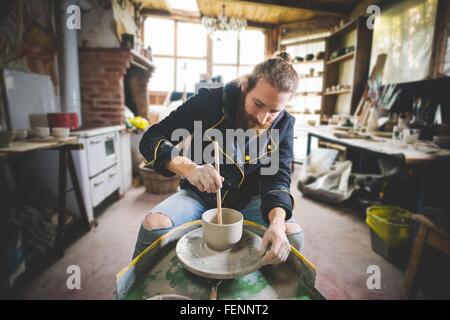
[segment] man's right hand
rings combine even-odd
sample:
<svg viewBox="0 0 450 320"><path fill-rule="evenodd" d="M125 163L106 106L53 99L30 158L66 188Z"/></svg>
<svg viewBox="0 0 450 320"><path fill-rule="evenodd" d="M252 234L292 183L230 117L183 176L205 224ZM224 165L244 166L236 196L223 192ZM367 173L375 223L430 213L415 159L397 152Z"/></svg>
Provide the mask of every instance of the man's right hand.
<svg viewBox="0 0 450 320"><path fill-rule="evenodd" d="M186 178L190 183L198 188L202 192L214 193L215 192L222 187L222 183L224 180L224 178L220 176L214 167L210 164L206 164L204 165L197 165L191 168L184 174Z"/></svg>
<svg viewBox="0 0 450 320"><path fill-rule="evenodd" d="M225 179L219 175L219 174L216 170L211 164L199 165L195 164L194 162L187 158L182 156L177 156L172 159L166 166L169 170L177 174L185 177L190 183L198 188L202 192L206 192L213 193L222 187L222 183Z"/></svg>

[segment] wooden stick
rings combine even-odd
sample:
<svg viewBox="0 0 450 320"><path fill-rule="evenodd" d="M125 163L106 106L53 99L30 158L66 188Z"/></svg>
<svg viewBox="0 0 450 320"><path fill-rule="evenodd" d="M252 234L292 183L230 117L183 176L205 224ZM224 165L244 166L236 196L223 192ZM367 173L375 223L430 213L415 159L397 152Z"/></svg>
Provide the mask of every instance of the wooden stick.
<svg viewBox="0 0 450 320"><path fill-rule="evenodd" d="M217 216L218 224L222 224L222 220L221 195L221 190L219 189L218 188L216 192L217 204ZM219 145L217 141L214 141L213 143L214 147L215 163L215 168L219 175L220 175L220 171L219 154Z"/></svg>

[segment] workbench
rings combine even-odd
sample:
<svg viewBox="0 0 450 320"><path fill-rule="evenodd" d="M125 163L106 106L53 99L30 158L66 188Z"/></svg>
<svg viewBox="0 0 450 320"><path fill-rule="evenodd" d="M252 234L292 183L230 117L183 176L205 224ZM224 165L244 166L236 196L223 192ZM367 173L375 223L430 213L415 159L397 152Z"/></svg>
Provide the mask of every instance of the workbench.
<svg viewBox="0 0 450 320"><path fill-rule="evenodd" d="M90 224L87 215L83 197L71 152L83 149L83 145L79 143L77 137L70 137L59 139L50 137L41 139L32 139L12 142L10 146L5 148L0 148L0 159L7 161L34 151L46 151L55 150L59 152L59 167L54 169L58 171L57 218L57 225L56 252L58 256L63 256L65 249L66 192L67 184L67 171L68 169L73 186L76 199L81 215L83 226L90 231Z"/></svg>
<svg viewBox="0 0 450 320"><path fill-rule="evenodd" d="M357 138L339 138L334 135L337 130L331 126L320 126L318 127L309 127L307 130L308 137L307 146L307 155L311 150L311 139L315 137L321 140L340 145L350 149L357 150L363 154L372 155L402 165L417 165L428 162L443 159L450 159L450 150L435 147L430 143L422 141L413 146L396 142L389 138L382 138L373 136L369 139Z"/></svg>
<svg viewBox="0 0 450 320"><path fill-rule="evenodd" d="M419 195L416 210L419 211L423 209L425 194L425 185L433 179L430 174L434 169L441 168L448 171L450 158L450 150L444 149L437 147L430 141L419 141L413 145L406 145L388 138L383 138L372 136L368 139L362 138L342 138L335 136L335 132L343 132L332 126L307 127L307 156L311 151L311 144L313 138L332 144L344 147L349 150L356 151L359 155L359 159L356 168L361 174L363 171L363 164L366 155L375 159L382 159L396 166L414 170L419 182Z"/></svg>

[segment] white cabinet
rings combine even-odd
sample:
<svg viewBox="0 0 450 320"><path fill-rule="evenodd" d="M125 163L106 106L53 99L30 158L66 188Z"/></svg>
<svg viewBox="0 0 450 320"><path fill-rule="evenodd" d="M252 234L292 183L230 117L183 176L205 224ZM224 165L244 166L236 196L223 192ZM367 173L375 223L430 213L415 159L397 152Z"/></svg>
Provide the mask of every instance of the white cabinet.
<svg viewBox="0 0 450 320"><path fill-rule="evenodd" d="M101 203L104 199L120 188L120 173L118 169L118 165L114 165L114 166L110 168L104 172L102 172L90 180L91 189L91 193L92 203L94 207Z"/></svg>
<svg viewBox="0 0 450 320"><path fill-rule="evenodd" d="M89 176L92 177L103 171L108 168L117 163L118 159L117 142L118 140L117 133L110 133L106 134L103 134L86 139L89 172Z"/></svg>
<svg viewBox="0 0 450 320"><path fill-rule="evenodd" d="M105 198L106 191L106 178L104 174L105 173L100 173L100 174L90 180L92 204L94 207L101 203Z"/></svg>
<svg viewBox="0 0 450 320"><path fill-rule="evenodd" d="M104 127L90 130L75 132L73 134L78 136L79 140L84 146L84 150L73 154L76 165L80 169L78 173L86 204L88 215L92 221L93 217L94 208L100 204L109 196L118 190L120 195L124 190L123 183L124 179L123 175L124 171L120 168L124 167L122 152L130 154L129 145L122 145L119 132L124 127ZM131 176L126 178L131 181Z"/></svg>
<svg viewBox="0 0 450 320"><path fill-rule="evenodd" d="M105 197L107 197L120 188L121 181L120 180L120 174L119 170L118 165L116 165L111 168L105 172L105 179L106 183L105 190Z"/></svg>

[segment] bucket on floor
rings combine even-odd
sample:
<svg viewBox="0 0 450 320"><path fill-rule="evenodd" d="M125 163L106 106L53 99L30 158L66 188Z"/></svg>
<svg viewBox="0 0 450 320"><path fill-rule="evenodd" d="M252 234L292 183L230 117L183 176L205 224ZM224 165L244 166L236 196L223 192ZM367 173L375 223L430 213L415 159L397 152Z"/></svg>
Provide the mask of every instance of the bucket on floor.
<svg viewBox="0 0 450 320"><path fill-rule="evenodd" d="M141 163L139 170L142 181L145 187L147 192L155 194L165 194L177 192L179 187L180 181L180 177L176 175L172 177L165 177L161 175L156 173L153 169L147 168L144 167L145 163Z"/></svg>
<svg viewBox="0 0 450 320"><path fill-rule="evenodd" d="M408 262L416 229L416 224L413 218L413 213L403 208L392 206L372 206L367 209L367 213L366 222L370 229L372 249L393 264L403 269L405 268Z"/></svg>
<svg viewBox="0 0 450 320"><path fill-rule="evenodd" d="M396 246L392 246L387 243L380 238L376 233L370 230L371 240L371 246L373 251L380 255L388 261L402 270L406 270L409 260L412 248L413 240L406 242Z"/></svg>

